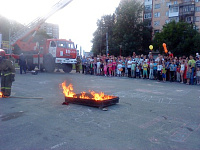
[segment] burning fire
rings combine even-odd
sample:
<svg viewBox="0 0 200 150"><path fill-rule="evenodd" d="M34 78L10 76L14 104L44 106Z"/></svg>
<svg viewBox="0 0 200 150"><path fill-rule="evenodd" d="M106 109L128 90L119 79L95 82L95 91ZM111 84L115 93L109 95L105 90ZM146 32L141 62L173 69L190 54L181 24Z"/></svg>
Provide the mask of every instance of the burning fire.
<svg viewBox="0 0 200 150"><path fill-rule="evenodd" d="M74 95L76 95L73 91L73 86L74 85L70 84L67 86L66 87L66 82L64 82L62 83L63 93L64 93L66 97L74 97Z"/></svg>
<svg viewBox="0 0 200 150"><path fill-rule="evenodd" d="M0 93L0 98L4 97L3 96L3 93L1 91Z"/></svg>
<svg viewBox="0 0 200 150"><path fill-rule="evenodd" d="M64 82L60 85L62 85L63 92L66 98L67 97L71 97L83 99L92 99L97 101L101 101L113 98L113 96L105 95L103 92L97 93L93 91L89 91L90 93L93 97L90 97L86 95L86 92L81 92L81 93L78 97L73 91L73 86L74 85L70 84L67 86L66 87L66 82Z"/></svg>

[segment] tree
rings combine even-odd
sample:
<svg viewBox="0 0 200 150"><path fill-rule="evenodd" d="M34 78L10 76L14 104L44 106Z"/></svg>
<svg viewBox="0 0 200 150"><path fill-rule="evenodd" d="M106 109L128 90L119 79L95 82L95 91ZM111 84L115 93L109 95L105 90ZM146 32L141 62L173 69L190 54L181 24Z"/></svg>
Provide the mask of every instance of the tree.
<svg viewBox="0 0 200 150"><path fill-rule="evenodd" d="M169 51L170 51L175 54L174 55L178 56L194 54L200 47L198 43L199 43L199 33L195 30L194 30L192 25L188 23L184 22L180 22L176 23L177 22L173 21L168 24L164 25L163 28L162 32L156 34L154 40L154 47L160 51L162 53L163 53L163 49L162 44L165 43L166 43L168 50Z"/></svg>
<svg viewBox="0 0 200 150"><path fill-rule="evenodd" d="M122 47L121 55L126 56L131 55L133 51L140 53L144 53L148 51L148 47L151 43L151 35L152 29L148 27L147 26L146 22L141 22L143 21L142 16L143 9L143 5L139 2L135 0L122 0L113 15L108 15L104 16L99 20L97 22L98 29L95 31L93 35L94 37L92 41L93 42L93 46L92 50L94 53L98 53L105 54L106 50L106 32L108 33L109 53L111 55L116 55L114 56L120 55L120 44Z"/></svg>
<svg viewBox="0 0 200 150"><path fill-rule="evenodd" d="M115 17L114 13L113 15L105 15L101 17L102 18L97 21L97 26L98 26L96 31L95 31L93 35L94 37L92 41L93 43L92 50L95 55L100 54L105 54L106 52L106 33L108 33L109 48L109 51L112 52L112 46L113 40L112 42L113 29Z"/></svg>
<svg viewBox="0 0 200 150"><path fill-rule="evenodd" d="M141 3L134 0L125 0L121 1L115 13L116 13L116 22L114 30L114 37L116 40L116 45L122 45L122 55L126 56L131 54L133 52L131 51L136 51L141 50L141 43L142 37L141 30L139 25L142 21L142 16L143 6Z"/></svg>

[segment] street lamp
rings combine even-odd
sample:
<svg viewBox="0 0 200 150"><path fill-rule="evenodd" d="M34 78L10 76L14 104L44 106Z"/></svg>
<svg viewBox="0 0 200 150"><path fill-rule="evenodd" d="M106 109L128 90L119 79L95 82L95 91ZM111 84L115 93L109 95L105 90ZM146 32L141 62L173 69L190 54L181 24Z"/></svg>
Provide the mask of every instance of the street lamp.
<svg viewBox="0 0 200 150"><path fill-rule="evenodd" d="M122 45L118 45L120 46L120 55L121 57L121 53Z"/></svg>
<svg viewBox="0 0 200 150"><path fill-rule="evenodd" d="M110 55L109 54L108 43L108 30L106 33L106 56Z"/></svg>

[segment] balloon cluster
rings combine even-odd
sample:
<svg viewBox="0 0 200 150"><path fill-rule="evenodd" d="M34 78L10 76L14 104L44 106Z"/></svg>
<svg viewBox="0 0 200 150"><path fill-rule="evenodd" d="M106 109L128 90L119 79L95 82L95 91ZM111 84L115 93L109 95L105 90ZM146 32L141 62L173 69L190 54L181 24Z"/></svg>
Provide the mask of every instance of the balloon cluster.
<svg viewBox="0 0 200 150"><path fill-rule="evenodd" d="M163 43L164 52L167 53L168 53L167 46L166 48L166 43Z"/></svg>

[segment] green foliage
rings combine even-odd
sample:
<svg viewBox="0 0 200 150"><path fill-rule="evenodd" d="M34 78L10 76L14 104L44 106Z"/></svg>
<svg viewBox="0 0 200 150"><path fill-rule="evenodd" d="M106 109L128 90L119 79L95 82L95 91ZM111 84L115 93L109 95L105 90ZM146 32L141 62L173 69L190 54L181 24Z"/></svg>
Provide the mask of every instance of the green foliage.
<svg viewBox="0 0 200 150"><path fill-rule="evenodd" d="M177 23L174 21L167 24L163 27L163 28L162 32L156 34L154 40L154 47L160 51L162 54L164 51L162 45L164 43L166 43L168 51L170 51L175 54L173 55L180 56L185 55L187 56L191 54L193 54L198 51L200 47L198 43L200 43L200 37L199 33L195 30L194 30L192 25L184 22L179 22Z"/></svg>
<svg viewBox="0 0 200 150"><path fill-rule="evenodd" d="M96 55L102 53L100 54L105 54L106 52L106 33L108 33L109 37L108 35L109 41L109 46L112 45L113 42L111 36L112 38L113 33L113 29L112 31L114 25L115 15L104 15L106 16L102 16L101 19L98 20L97 23L98 28L97 29L93 34L94 37L92 41L93 43L93 48L92 46L93 52ZM110 49L111 52L112 50L112 46L108 49Z"/></svg>
<svg viewBox="0 0 200 150"><path fill-rule="evenodd" d="M141 3L134 0L125 0L121 1L114 14L110 15L102 16L101 20L98 20L97 23L98 28L97 29L93 35L94 37L92 41L93 42L93 46L92 51L96 54L105 54L106 48L106 32L108 32L109 38L109 54L112 55L116 55L114 56L120 55L120 44L122 47L121 55L126 56L131 55L133 51L137 52L138 53L144 53L148 51L148 47L151 43L151 35L152 29L147 27L147 26L146 22L142 22L143 5Z"/></svg>

